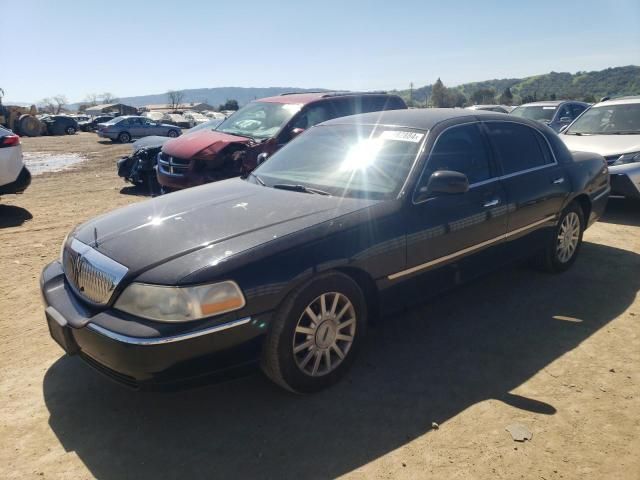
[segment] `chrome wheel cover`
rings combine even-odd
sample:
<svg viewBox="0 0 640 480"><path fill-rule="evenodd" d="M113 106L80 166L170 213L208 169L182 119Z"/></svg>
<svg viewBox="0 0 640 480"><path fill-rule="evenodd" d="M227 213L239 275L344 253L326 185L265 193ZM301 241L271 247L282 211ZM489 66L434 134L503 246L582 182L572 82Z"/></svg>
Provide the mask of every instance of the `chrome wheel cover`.
<svg viewBox="0 0 640 480"><path fill-rule="evenodd" d="M562 263L568 262L573 256L578 246L581 226L578 214L574 212L569 212L563 219L558 232L556 247L556 258Z"/></svg>
<svg viewBox="0 0 640 480"><path fill-rule="evenodd" d="M296 364L303 373L315 377L323 376L333 371L343 362L352 346L356 331L356 316L354 307L346 296L337 292L327 292L314 299L305 309L297 322L293 338L293 353Z"/></svg>

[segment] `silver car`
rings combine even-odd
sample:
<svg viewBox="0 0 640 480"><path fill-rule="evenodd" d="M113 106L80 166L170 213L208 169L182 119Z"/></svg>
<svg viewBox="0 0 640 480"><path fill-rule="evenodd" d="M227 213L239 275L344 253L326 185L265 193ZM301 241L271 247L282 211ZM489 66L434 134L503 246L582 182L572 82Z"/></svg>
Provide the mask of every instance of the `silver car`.
<svg viewBox="0 0 640 480"><path fill-rule="evenodd" d="M640 199L640 96L635 96L606 100L595 105L581 115L563 132L559 135L570 150L594 152L604 156L609 166L612 194L631 198Z"/></svg>
<svg viewBox="0 0 640 480"><path fill-rule="evenodd" d="M180 128L174 125L166 124L161 123L142 116L121 116L105 123L98 124L97 132L98 136L106 138L123 143L128 143L134 138L139 138L154 135L174 138L179 136L182 132Z"/></svg>

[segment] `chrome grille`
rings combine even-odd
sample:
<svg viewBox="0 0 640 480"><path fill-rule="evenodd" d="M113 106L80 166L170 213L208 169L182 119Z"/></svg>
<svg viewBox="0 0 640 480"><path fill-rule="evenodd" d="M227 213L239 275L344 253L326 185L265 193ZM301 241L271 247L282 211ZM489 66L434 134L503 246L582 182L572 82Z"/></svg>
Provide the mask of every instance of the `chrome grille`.
<svg viewBox="0 0 640 480"><path fill-rule="evenodd" d="M170 156L162 152L159 152L157 160L158 166L161 172L170 175L177 176L181 176L185 175L188 171L190 166L191 160L187 159L183 159L175 157Z"/></svg>
<svg viewBox="0 0 640 480"><path fill-rule="evenodd" d="M115 289L126 274L128 269L85 244L73 239L65 245L63 253L63 269L68 282L79 296L96 305L104 305L108 303Z"/></svg>

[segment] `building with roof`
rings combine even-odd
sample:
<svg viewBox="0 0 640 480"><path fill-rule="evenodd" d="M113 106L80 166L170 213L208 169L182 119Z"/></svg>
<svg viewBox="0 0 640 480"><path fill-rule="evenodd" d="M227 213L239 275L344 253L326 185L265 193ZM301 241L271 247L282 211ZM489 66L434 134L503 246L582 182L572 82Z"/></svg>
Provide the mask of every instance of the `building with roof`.
<svg viewBox="0 0 640 480"><path fill-rule="evenodd" d="M139 110L135 107L119 103L114 104L105 104L92 106L85 109L85 112L87 115L96 116L104 114L129 115L137 115Z"/></svg>
<svg viewBox="0 0 640 480"><path fill-rule="evenodd" d="M170 104L155 104L145 105L143 108L148 111L152 112L155 111L165 113L176 111L182 111L186 110L202 112L203 111L208 111L215 110L215 107L210 105L205 102L192 102L190 103L181 103L175 108Z"/></svg>

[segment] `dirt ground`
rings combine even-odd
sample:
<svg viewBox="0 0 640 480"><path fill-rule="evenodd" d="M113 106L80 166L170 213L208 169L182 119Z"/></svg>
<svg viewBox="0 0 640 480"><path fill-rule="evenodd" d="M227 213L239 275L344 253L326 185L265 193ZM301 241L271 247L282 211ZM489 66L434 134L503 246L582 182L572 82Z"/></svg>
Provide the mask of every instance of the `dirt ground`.
<svg viewBox="0 0 640 480"><path fill-rule="evenodd" d="M494 274L430 303L391 318L370 330L366 345L346 381L316 396L293 396L271 385L260 373L230 382L174 393L138 393L113 384L75 358L64 357L60 348L48 337L37 282L43 266L57 257L63 237L74 225L96 215L141 199L116 176L115 161L130 147L99 142L93 133L66 137L22 139L26 152L81 153L90 159L71 170L37 176L24 195L2 197L0 209L0 478L132 479L153 478L326 478L561 479L640 479L640 205L612 199L604 219L587 231L580 257L570 272L552 277L517 266ZM504 427L514 423L524 424L534 435L529 442L515 443Z"/></svg>

